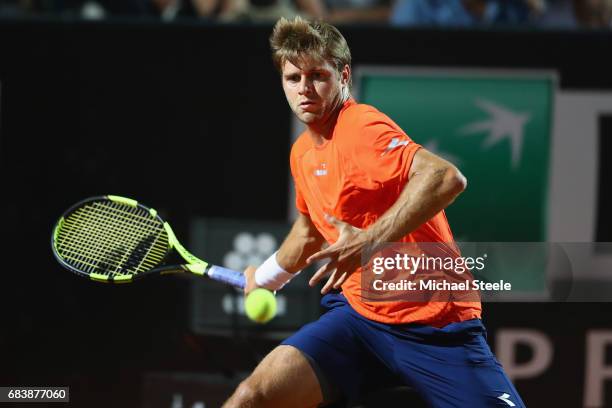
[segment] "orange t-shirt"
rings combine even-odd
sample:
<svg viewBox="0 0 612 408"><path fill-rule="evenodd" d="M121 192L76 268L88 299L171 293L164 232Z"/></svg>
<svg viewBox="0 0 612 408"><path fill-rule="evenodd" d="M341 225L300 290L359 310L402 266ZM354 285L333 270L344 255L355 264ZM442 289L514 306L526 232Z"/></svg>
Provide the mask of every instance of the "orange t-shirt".
<svg viewBox="0 0 612 408"><path fill-rule="evenodd" d="M331 215L358 228L364 229L375 222L395 203L408 180L410 167L415 154L421 146L412 141L392 120L371 106L357 103L349 99L341 109L330 139L316 146L306 130L293 145L290 158L291 168L296 187L296 207L302 213L308 216L325 239L331 244L338 239L338 232L333 226L325 221L325 214ZM343 293L353 308L364 317L381 322L394 324L407 323L420 323L440 327L450 323L480 317L481 307L480 302L447 302L363 301L361 294L361 270L357 269L342 286ZM454 241L444 210L403 238L401 242L437 242L448 243Z"/></svg>

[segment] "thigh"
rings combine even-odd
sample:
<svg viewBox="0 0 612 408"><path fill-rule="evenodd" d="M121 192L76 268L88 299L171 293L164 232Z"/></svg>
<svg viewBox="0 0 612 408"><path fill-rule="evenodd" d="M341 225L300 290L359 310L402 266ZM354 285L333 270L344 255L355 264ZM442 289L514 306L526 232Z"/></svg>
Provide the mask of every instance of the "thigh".
<svg viewBox="0 0 612 408"><path fill-rule="evenodd" d="M524 408L525 406L515 388L492 353L486 341L484 329L479 323L468 322L455 324L455 329L445 331L437 329L429 328L430 333L416 341L403 337L397 340L395 362L402 377L416 389L434 408L463 408L468 406L473 408L508 407ZM462 326L469 328L463 332Z"/></svg>
<svg viewBox="0 0 612 408"><path fill-rule="evenodd" d="M292 346L282 345L277 347L264 358L249 377L241 384L236 392L228 402L226 406L253 407L315 407L321 404L322 396L318 380L309 362L301 352Z"/></svg>
<svg viewBox="0 0 612 408"><path fill-rule="evenodd" d="M309 359L319 380L324 402L328 403L340 398L350 401L356 401L366 392L383 384L394 383L399 381L366 344L365 337L373 343L382 344L384 339L379 337L379 331L370 329L364 330L363 318L351 312L344 296L337 295L326 295L321 303L330 308L320 319L305 326L295 334L282 343L299 349Z"/></svg>
<svg viewBox="0 0 612 408"><path fill-rule="evenodd" d="M404 366L413 372L407 377L412 385L433 408L496 408L507 407L526 408L515 388L504 372L501 366L496 362L457 366L439 361L425 365L416 363L416 367Z"/></svg>

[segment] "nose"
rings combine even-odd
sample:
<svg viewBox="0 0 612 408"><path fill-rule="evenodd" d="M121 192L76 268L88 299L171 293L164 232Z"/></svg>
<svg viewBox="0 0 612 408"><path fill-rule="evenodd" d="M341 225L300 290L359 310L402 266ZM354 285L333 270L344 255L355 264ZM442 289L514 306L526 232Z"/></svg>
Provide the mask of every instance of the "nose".
<svg viewBox="0 0 612 408"><path fill-rule="evenodd" d="M302 75L299 85L298 90L299 94L302 95L310 93L312 89L311 86L312 85L306 75Z"/></svg>

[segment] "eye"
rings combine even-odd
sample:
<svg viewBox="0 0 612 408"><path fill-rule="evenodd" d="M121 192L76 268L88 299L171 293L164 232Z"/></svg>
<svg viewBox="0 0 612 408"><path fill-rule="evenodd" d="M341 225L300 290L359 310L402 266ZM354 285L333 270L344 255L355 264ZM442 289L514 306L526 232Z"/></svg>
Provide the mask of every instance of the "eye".
<svg viewBox="0 0 612 408"><path fill-rule="evenodd" d="M325 74L322 72L313 72L312 74L312 78L315 80L324 80L325 78Z"/></svg>
<svg viewBox="0 0 612 408"><path fill-rule="evenodd" d="M289 75L286 77L287 81L292 82L299 82L299 75L293 74L294 75Z"/></svg>

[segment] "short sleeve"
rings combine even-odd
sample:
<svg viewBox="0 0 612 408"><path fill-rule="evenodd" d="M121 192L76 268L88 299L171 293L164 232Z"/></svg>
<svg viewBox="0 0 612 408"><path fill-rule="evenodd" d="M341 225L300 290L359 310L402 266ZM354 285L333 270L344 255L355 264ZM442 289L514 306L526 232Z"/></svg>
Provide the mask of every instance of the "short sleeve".
<svg viewBox="0 0 612 408"><path fill-rule="evenodd" d="M356 169L355 176L360 178L362 182L387 185L392 184L403 186L408 180L409 172L414 156L421 146L413 141L401 128L385 115L372 108L372 109L361 113L354 123L353 137L351 137L349 144L350 159L354 168Z"/></svg>
<svg viewBox="0 0 612 408"><path fill-rule="evenodd" d="M308 207L307 206L302 194L301 194L300 190L296 184L295 189L295 205L297 210L301 213L305 215L309 215Z"/></svg>

